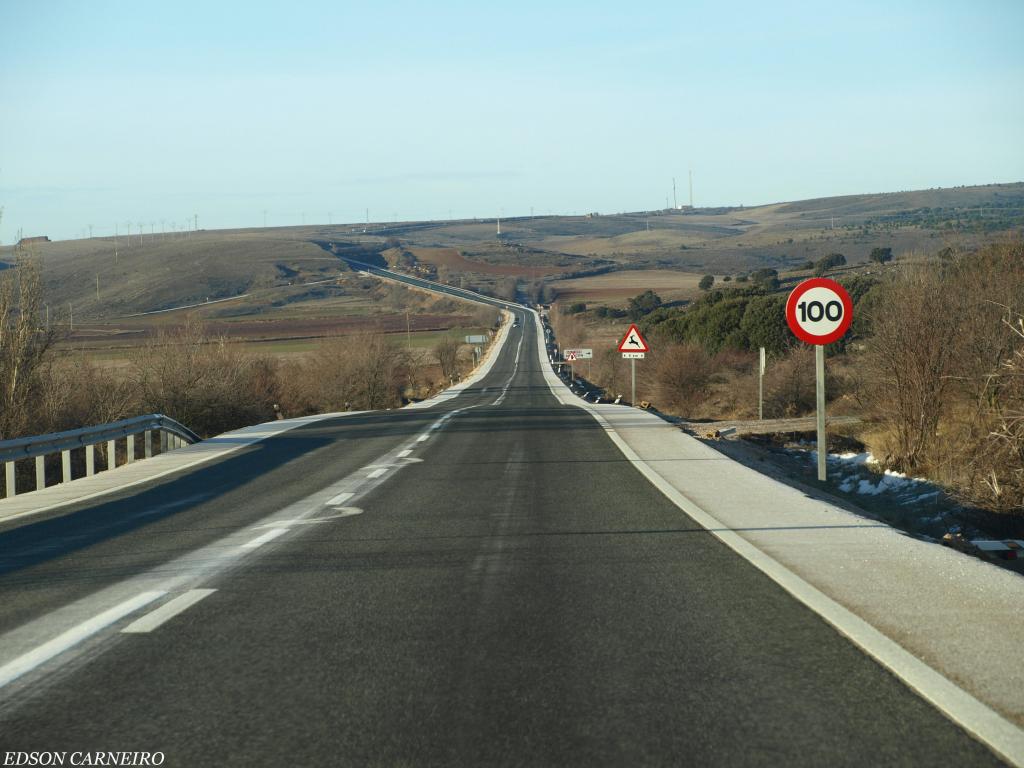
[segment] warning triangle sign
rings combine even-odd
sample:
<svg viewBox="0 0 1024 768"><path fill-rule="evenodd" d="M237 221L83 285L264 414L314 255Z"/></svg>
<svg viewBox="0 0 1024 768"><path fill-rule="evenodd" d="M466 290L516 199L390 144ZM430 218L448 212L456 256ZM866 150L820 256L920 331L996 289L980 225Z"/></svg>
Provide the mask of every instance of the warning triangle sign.
<svg viewBox="0 0 1024 768"><path fill-rule="evenodd" d="M646 352L650 351L648 346L635 324L632 323L627 333L618 346L618 351L623 352Z"/></svg>

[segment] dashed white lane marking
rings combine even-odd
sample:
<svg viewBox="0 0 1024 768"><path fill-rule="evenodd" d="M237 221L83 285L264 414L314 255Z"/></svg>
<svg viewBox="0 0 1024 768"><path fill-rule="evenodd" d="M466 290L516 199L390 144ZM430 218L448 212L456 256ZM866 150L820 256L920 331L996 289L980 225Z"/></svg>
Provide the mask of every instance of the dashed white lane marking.
<svg viewBox="0 0 1024 768"><path fill-rule="evenodd" d="M14 659L0 668L0 688L62 653L113 623L166 594L166 591L145 591L133 598L122 602L73 627L49 641Z"/></svg>
<svg viewBox="0 0 1024 768"><path fill-rule="evenodd" d="M241 548L246 549L254 549L272 540L285 533L288 530L285 528L275 528L242 545Z"/></svg>
<svg viewBox="0 0 1024 768"><path fill-rule="evenodd" d="M398 458L404 458L408 456L412 453L411 449L407 449L399 452L397 455Z"/></svg>
<svg viewBox="0 0 1024 768"><path fill-rule="evenodd" d="M338 506L342 505L351 498L352 498L354 494L350 492L343 492L332 498L326 502L326 506Z"/></svg>
<svg viewBox="0 0 1024 768"><path fill-rule="evenodd" d="M169 620L216 591L215 589L192 589L182 594L138 619L122 629L122 633L147 633L156 629Z"/></svg>
<svg viewBox="0 0 1024 768"><path fill-rule="evenodd" d="M369 478L377 478L383 476L387 472L387 468L378 468L371 472L366 476Z"/></svg>
<svg viewBox="0 0 1024 768"><path fill-rule="evenodd" d="M501 405L504 400L515 377L518 370L520 355L525 334L522 334L517 347L513 370L511 375L501 392L492 405L496 406Z"/></svg>
<svg viewBox="0 0 1024 768"><path fill-rule="evenodd" d="M427 434L422 434L417 438L417 442L422 442L426 441L429 437L431 435Z"/></svg>

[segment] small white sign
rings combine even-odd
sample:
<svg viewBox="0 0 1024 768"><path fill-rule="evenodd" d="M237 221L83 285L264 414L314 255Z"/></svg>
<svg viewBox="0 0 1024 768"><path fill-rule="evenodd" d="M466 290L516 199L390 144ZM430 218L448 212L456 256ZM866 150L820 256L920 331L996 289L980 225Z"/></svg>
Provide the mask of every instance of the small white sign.
<svg viewBox="0 0 1024 768"><path fill-rule="evenodd" d="M645 359L645 353L641 352L623 352L622 355L624 359Z"/></svg>
<svg viewBox="0 0 1024 768"><path fill-rule="evenodd" d="M569 349L563 350L564 359L569 359L569 354L573 355L573 359L580 360L589 359L593 359L593 350L580 348L581 349Z"/></svg>

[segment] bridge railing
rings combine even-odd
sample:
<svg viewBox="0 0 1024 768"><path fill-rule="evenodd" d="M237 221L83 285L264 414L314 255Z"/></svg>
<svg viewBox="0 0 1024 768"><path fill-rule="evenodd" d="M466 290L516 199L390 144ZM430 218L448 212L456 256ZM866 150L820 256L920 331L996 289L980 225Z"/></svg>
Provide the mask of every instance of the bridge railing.
<svg viewBox="0 0 1024 768"><path fill-rule="evenodd" d="M46 456L61 454L61 482L72 482L72 450L84 449L85 477L96 474L96 446L105 443L106 471L116 467L118 441L124 440L124 463L132 463L138 458L151 458L154 452L154 435L158 443L158 452L163 453L200 440L199 436L175 420L161 414L148 414L111 423L50 434L0 441L0 462L3 466L5 497L14 497L17 492L17 462L35 459L35 491L46 487ZM141 435L142 457L137 457L137 439Z"/></svg>

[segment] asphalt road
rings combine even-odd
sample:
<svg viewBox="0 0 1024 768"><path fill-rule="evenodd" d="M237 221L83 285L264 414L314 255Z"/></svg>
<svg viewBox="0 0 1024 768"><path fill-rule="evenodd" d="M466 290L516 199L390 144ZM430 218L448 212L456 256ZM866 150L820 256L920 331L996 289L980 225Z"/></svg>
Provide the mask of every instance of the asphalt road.
<svg viewBox="0 0 1024 768"><path fill-rule="evenodd" d="M142 590L160 595L59 654L29 668L0 688L0 750L161 750L168 765L555 765L992 765L997 759L786 593L700 528L640 476L587 413L557 402L541 379L532 318L524 315L488 376L458 397L434 408L353 416L298 429L196 471L0 533L0 633L26 653ZM173 600L195 601L150 631L120 631Z"/></svg>

